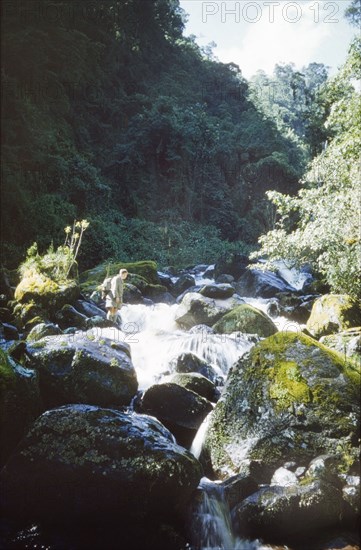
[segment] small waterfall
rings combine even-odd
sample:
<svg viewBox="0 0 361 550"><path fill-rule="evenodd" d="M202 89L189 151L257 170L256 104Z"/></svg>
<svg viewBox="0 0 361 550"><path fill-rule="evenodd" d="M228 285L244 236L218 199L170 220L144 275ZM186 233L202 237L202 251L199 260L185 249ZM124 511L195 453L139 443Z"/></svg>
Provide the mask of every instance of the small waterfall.
<svg viewBox="0 0 361 550"><path fill-rule="evenodd" d="M114 328L101 329L101 336L128 343L131 347L132 361L136 370L139 384L139 389L143 390L160 379L164 375L170 372L177 357L183 353L193 353L213 367L220 378L225 378L230 366L252 347L253 343L239 333L229 335L213 334L203 330L196 332L188 332L180 329L175 322L175 315L178 305L157 304L151 307L143 305L127 305L121 309L122 328L121 332Z"/></svg>
<svg viewBox="0 0 361 550"><path fill-rule="evenodd" d="M260 544L259 540L251 541L241 539L235 534L232 527L231 514L225 495L223 486L219 483L211 481L204 477L201 481L198 489L200 493L195 512L193 516L193 533L192 550L265 550L269 548Z"/></svg>
<svg viewBox="0 0 361 550"><path fill-rule="evenodd" d="M301 290L307 281L311 281L312 277L307 271L303 271L296 268L288 265L286 261L279 261L275 262L276 267L277 265L279 275L289 284L296 290Z"/></svg>
<svg viewBox="0 0 361 550"><path fill-rule="evenodd" d="M212 410L206 417L199 428L190 448L190 452L198 459L200 456L206 432L211 418L212 412Z"/></svg>

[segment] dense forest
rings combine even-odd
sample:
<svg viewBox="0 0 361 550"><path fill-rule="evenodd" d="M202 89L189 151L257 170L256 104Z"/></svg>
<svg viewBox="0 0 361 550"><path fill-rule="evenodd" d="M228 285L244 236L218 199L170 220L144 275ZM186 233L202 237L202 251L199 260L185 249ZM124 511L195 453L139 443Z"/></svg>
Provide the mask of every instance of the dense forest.
<svg viewBox="0 0 361 550"><path fill-rule="evenodd" d="M328 80L328 67L314 62L299 71L291 64L277 65L271 77L259 71L249 83L237 65L221 63L214 59L211 47L200 48L193 37L183 37L185 15L177 0L157 0L153 2L109 0L90 4L72 0L48 0L3 6L3 58L2 81L3 96L2 195L2 261L6 266L15 267L35 240L43 251L53 242L56 247L64 241L64 228L75 219L87 219L90 224L79 258L82 269L107 259L135 260L149 257L164 265L184 265L198 261L214 261L220 253L229 250L247 253L254 249L260 236L276 228L279 218L277 207L265 194L269 191L296 198L309 162L321 154L338 132L349 132L348 123L356 124L354 115L344 122L324 125L337 102L344 101L347 110L349 98L357 95L351 81L359 74L359 43L353 44L348 70L332 81ZM353 2L347 14L351 22L358 22L357 2ZM291 216L290 227L297 222L297 214Z"/></svg>

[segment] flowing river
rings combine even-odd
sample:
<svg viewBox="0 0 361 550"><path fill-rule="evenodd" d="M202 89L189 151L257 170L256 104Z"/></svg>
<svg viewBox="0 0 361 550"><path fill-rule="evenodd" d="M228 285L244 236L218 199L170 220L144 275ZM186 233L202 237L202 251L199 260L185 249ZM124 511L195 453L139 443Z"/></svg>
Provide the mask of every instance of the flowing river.
<svg viewBox="0 0 361 550"><path fill-rule="evenodd" d="M140 390L144 391L151 385L160 381L162 377L172 372L173 361L182 353L193 353L213 367L221 380L225 381L228 371L234 363L252 348L257 339L248 337L240 332L227 335L210 333L205 327L188 331L180 329L175 320L177 305L161 304L149 305L124 305L121 311L122 331L114 328L101 329L101 335L117 341L123 341L130 345L133 365L136 369ZM230 511L219 483L202 478L199 488L200 494L200 501L193 516L193 527L194 539L190 548L196 550L265 550L272 547L262 545L258 540L251 541L238 538L233 532ZM209 419L209 415L200 427L190 450L198 459ZM283 317L272 318L279 330L296 331L301 330L300 325ZM266 313L271 300L246 297L244 301ZM289 283L299 284L299 274L283 268L284 277L288 275ZM214 283L212 279L204 278L201 273L196 279L196 285Z"/></svg>

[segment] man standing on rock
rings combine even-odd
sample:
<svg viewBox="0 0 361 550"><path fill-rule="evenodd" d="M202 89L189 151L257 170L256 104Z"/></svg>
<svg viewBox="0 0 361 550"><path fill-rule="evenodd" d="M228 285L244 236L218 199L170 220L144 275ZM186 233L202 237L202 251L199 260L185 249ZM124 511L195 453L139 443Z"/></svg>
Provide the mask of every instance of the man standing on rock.
<svg viewBox="0 0 361 550"><path fill-rule="evenodd" d="M107 310L107 319L113 322L116 322L118 310L121 308L123 302L124 282L128 275L128 271L125 269L120 269L119 274L110 279L105 279L103 286L103 291L105 298L105 306Z"/></svg>

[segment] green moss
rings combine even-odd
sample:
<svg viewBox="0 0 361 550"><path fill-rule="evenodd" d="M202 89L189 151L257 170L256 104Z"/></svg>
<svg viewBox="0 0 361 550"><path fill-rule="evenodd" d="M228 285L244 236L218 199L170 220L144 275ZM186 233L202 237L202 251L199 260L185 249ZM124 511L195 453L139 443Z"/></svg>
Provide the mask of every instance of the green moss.
<svg viewBox="0 0 361 550"><path fill-rule="evenodd" d="M17 287L15 291L15 299L20 302L24 300L27 294L31 294L44 295L52 294L58 292L59 288L58 284L49 278L44 275L39 273L34 270L30 270L25 273L22 279Z"/></svg>
<svg viewBox="0 0 361 550"><path fill-rule="evenodd" d="M213 330L218 333L231 333L237 331L248 333L257 333L262 337L266 337L277 332L277 328L269 317L261 311L248 304L242 304L224 315L213 327Z"/></svg>
<svg viewBox="0 0 361 550"><path fill-rule="evenodd" d="M6 391L10 389L12 390L15 389L16 383L16 376L13 369L11 365L11 360L7 354L2 350L0 348L0 389L2 394Z"/></svg>
<svg viewBox="0 0 361 550"><path fill-rule="evenodd" d="M307 329L318 338L324 335L335 333L360 325L360 310L356 301L347 295L337 295L327 294L316 300L313 306L310 317L307 323Z"/></svg>
<svg viewBox="0 0 361 550"><path fill-rule="evenodd" d="M302 375L302 367L312 366L316 371L318 367L316 360L302 357L302 354L298 356L298 349L300 345L318 348L320 355L319 363L323 363L322 358L336 366L349 382L344 394L350 394L358 390L360 386L360 369L352 363L345 361L341 354L328 348L305 334L293 332L281 332L261 341L251 353L252 360L260 370L259 377L266 376L270 381L269 396L276 401L276 410L288 408L294 403L306 403L313 402L323 404L336 407L340 404L341 394L336 391L332 392L321 381L311 390ZM288 355L293 355L296 360L289 360ZM259 395L260 401L263 396Z"/></svg>
<svg viewBox="0 0 361 550"><path fill-rule="evenodd" d="M278 363L277 367L268 370L268 377L272 380L269 392L271 398L277 399L277 408L284 409L289 407L293 402L302 403L307 403L312 401L312 393L306 382L300 373L300 370L296 362L284 361Z"/></svg>

